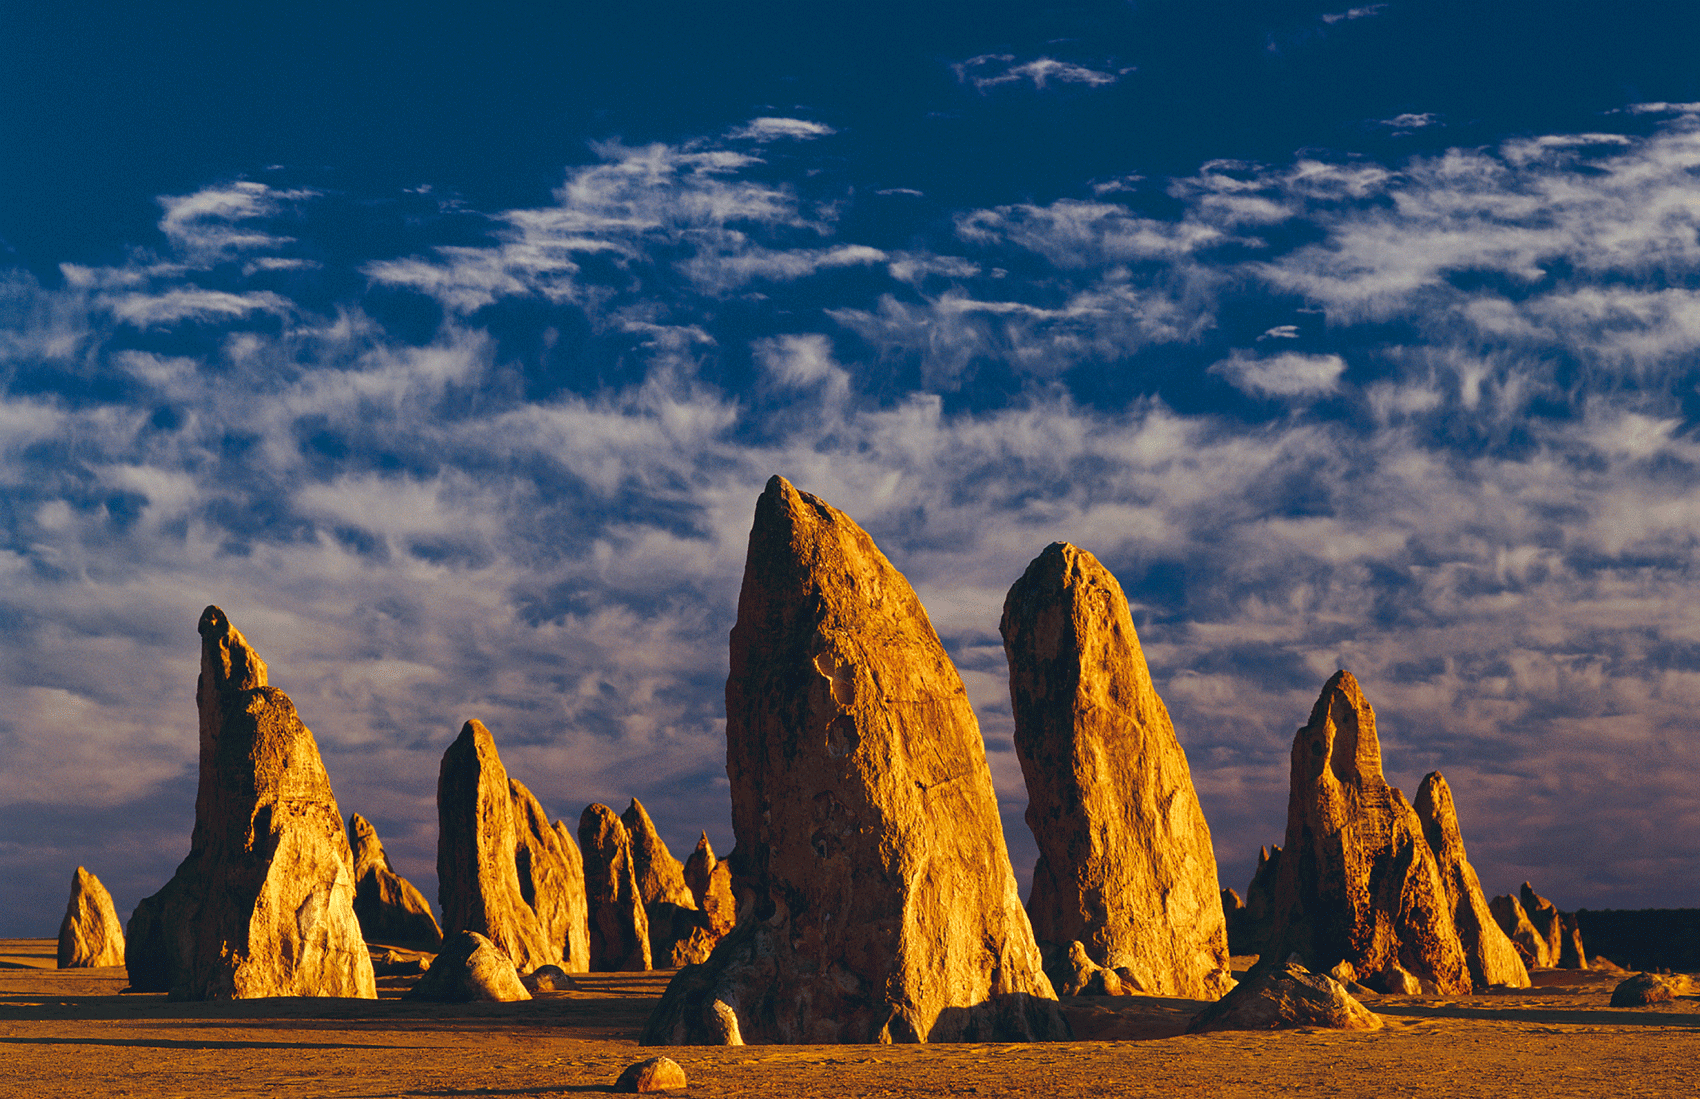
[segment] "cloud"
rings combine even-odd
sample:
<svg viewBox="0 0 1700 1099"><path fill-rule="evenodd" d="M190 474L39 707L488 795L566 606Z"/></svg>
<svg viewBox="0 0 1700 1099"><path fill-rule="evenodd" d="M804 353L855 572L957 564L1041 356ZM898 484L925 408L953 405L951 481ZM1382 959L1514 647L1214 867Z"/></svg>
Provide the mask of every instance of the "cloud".
<svg viewBox="0 0 1700 1099"><path fill-rule="evenodd" d="M292 297L294 279L361 287L329 259L279 280L247 259L320 255L322 201L223 185L182 201L164 252L103 268L68 267L56 287L15 272L0 281L0 615L6 834L3 927L29 934L62 898L64 866L89 861L128 907L162 882L185 850L193 801L195 616L219 602L263 653L322 746L342 807L376 818L403 870L431 893L437 758L467 716L491 725L510 769L567 819L588 801L644 797L670 841L728 844L721 691L753 500L775 471L849 512L912 580L971 687L1006 799L1019 805L996 626L1003 593L1043 545L1062 537L1093 550L1123 580L1155 679L1188 752L1228 884L1243 884L1258 844L1280 839L1290 738L1329 672L1352 667L1377 707L1390 776L1405 787L1439 767L1457 790L1473 860L1495 892L1531 876L1565 904L1690 904L1696 816L1691 716L1700 699L1700 614L1692 597L1700 456L1689 412L1700 333L1695 130L1679 116L1643 136L1547 135L1384 165L1301 156L1285 166L1215 163L1153 186L1168 214L1080 197L966 210L898 252L855 239L840 212L854 197L711 141L605 147L538 205L475 216L488 239L443 238L411 255L364 257L365 289ZM1280 319L1322 309L1329 353L1245 349L1301 334ZM423 336L383 321L398 289L445 305ZM264 247L215 240L222 224L267 235ZM1265 401L1215 401L1219 379Z"/></svg>
<svg viewBox="0 0 1700 1099"><path fill-rule="evenodd" d="M1036 90L1044 90L1050 83L1069 83L1097 87L1113 84L1130 69L1124 69L1115 74L1045 57L1017 64L1013 54L985 54L951 65L959 82L972 85L976 90L983 92L988 88L1025 81L1031 82Z"/></svg>
<svg viewBox="0 0 1700 1099"><path fill-rule="evenodd" d="M1320 17L1325 24L1333 25L1338 23L1372 17L1389 7L1388 3L1378 3L1352 8L1342 12L1325 14Z"/></svg>
<svg viewBox="0 0 1700 1099"><path fill-rule="evenodd" d="M1402 136L1423 129L1442 124L1438 115L1432 112L1416 113L1406 112L1389 119L1379 120L1376 124L1394 130L1394 136Z"/></svg>
<svg viewBox="0 0 1700 1099"><path fill-rule="evenodd" d="M805 140L831 135L838 132L831 127L821 123L791 118L771 117L758 117L745 124L730 131L728 136L734 139L748 139L764 143L782 139Z"/></svg>
<svg viewBox="0 0 1700 1099"><path fill-rule="evenodd" d="M1209 367L1210 373L1222 376L1238 389L1255 396L1292 397L1312 397L1336 390L1346 364L1339 355L1321 355L1290 352L1264 358L1255 357L1237 351L1230 357Z"/></svg>

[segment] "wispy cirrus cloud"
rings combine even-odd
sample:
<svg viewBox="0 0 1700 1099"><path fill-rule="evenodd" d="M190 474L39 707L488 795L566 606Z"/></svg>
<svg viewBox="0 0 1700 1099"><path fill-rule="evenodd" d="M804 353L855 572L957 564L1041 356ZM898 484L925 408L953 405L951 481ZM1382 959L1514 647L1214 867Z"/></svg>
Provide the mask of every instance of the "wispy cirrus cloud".
<svg viewBox="0 0 1700 1099"><path fill-rule="evenodd" d="M951 65L959 82L970 85L982 93L992 87L1029 82L1038 91L1054 84L1076 84L1094 87L1109 86L1134 69L1124 68L1111 72L1045 57L1018 63L1014 54L985 54Z"/></svg>

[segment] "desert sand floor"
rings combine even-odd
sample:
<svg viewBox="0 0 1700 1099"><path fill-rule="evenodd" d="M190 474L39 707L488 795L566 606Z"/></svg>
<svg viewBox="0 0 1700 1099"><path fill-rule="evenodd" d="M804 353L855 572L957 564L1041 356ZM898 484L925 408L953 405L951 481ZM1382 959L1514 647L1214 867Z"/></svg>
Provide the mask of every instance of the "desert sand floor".
<svg viewBox="0 0 1700 1099"><path fill-rule="evenodd" d="M1198 1003L1142 997L1069 998L1064 1006L1081 1040L1050 1044L700 1048L643 1049L634 1041L669 974L596 974L582 978L582 991L550 994L529 1003L452 1006L400 1002L406 978L380 978L381 1000L263 1000L218 1004L167 1002L162 995L118 993L127 984L123 969L56 970L53 940L0 940L0 1094L11 1096L430 1096L560 1096L608 1091L623 1065L663 1051L684 1065L694 1096L828 1097L895 1095L1331 1096L1689 1096L1700 1094L1700 996L1653 1008L1611 1009L1608 994L1622 973L1543 971L1532 990L1459 998L1383 997L1370 1003L1388 1025L1376 1032L1299 1031L1188 1036L1178 1033Z"/></svg>

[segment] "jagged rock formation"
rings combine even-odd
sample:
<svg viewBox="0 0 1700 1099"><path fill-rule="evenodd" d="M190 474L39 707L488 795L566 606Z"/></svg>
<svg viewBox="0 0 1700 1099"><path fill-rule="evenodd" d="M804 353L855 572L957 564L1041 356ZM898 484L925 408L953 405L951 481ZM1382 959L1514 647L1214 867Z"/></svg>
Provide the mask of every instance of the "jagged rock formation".
<svg viewBox="0 0 1700 1099"><path fill-rule="evenodd" d="M1113 969L1099 965L1092 960L1085 945L1077 940L1058 952L1060 958L1046 973L1052 980L1054 989L1059 995L1070 996L1084 995L1113 996L1132 994L1140 989L1125 987L1120 973Z"/></svg>
<svg viewBox="0 0 1700 1099"><path fill-rule="evenodd" d="M1520 899L1522 906L1537 934L1543 940L1546 956L1553 960L1549 963L1556 967L1561 948L1562 930L1562 918L1554 903L1535 892L1530 882L1526 881L1520 886Z"/></svg>
<svg viewBox="0 0 1700 1099"><path fill-rule="evenodd" d="M367 943L407 944L434 951L442 941L441 930L423 894L414 886L396 873L373 826L358 813L349 818L348 830L353 851L356 886L354 909Z"/></svg>
<svg viewBox="0 0 1700 1099"><path fill-rule="evenodd" d="M593 804L584 809L577 828L583 855L587 898L590 965L593 971L646 971L653 968L647 914L641 897L633 863L630 835L620 817L605 805Z"/></svg>
<svg viewBox="0 0 1700 1099"><path fill-rule="evenodd" d="M1448 994L1470 993L1472 985L1448 896L1419 818L1402 794L1384 780L1373 711L1350 672L1339 671L1325 685L1306 726L1298 731L1293 745L1287 833L1278 869L1275 924L1265 958L1286 958L1296 952L1311 969L1324 972L1343 960L1351 962L1363 983L1374 989L1405 984L1400 969Z"/></svg>
<svg viewBox="0 0 1700 1099"><path fill-rule="evenodd" d="M1269 934L1274 929L1275 889L1282 849L1279 845L1260 848L1257 866L1245 897L1243 908L1228 920L1229 950L1234 955L1263 955L1266 951Z"/></svg>
<svg viewBox="0 0 1700 1099"><path fill-rule="evenodd" d="M477 720L468 720L441 760L437 797L439 820L438 857L439 898L445 938L470 930L486 937L518 967L528 972L544 965L562 965L567 933L566 923L546 924L527 900L518 874L519 831L516 827L515 793L489 731Z"/></svg>
<svg viewBox="0 0 1700 1099"><path fill-rule="evenodd" d="M353 861L343 822L314 740L285 693L268 685L266 665L218 607L208 606L199 621L203 657L197 691L200 733L200 774L191 851L164 889L137 905L128 929L128 964L132 987L139 991L168 991L174 999L207 1000L281 996L377 996L372 967L354 910Z"/></svg>
<svg viewBox="0 0 1700 1099"><path fill-rule="evenodd" d="M1258 1030L1315 1027L1338 1029L1378 1029L1383 1025L1379 1017L1359 1003L1342 985L1330 977L1292 964L1259 966L1233 990L1199 1014L1188 1027L1189 1034L1226 1030Z"/></svg>
<svg viewBox="0 0 1700 1099"><path fill-rule="evenodd" d="M451 934L444 943L444 947L405 998L415 1000L458 1003L473 1002L508 1002L532 999L517 973L512 959L484 935L463 930Z"/></svg>
<svg viewBox="0 0 1700 1099"><path fill-rule="evenodd" d="M1026 820L1041 849L1027 906L1038 942L1052 955L1078 940L1099 966L1133 971L1142 989L1151 994L1215 999L1233 985L1211 836L1166 709L1153 686L1119 582L1089 552L1055 542L1036 558L1008 593L1000 627L1009 664L1016 746L1030 796Z"/></svg>
<svg viewBox="0 0 1700 1099"><path fill-rule="evenodd" d="M1530 986L1530 978L1517 950L1497 922L1467 857L1451 789L1439 771L1426 774L1413 804L1438 867L1473 984L1479 988L1498 985L1522 988Z"/></svg>
<svg viewBox="0 0 1700 1099"><path fill-rule="evenodd" d="M671 854L641 802L634 798L621 818L630 837L633 867L640 895L646 905L657 902L668 902L687 909L695 907L694 899L684 880L682 864Z"/></svg>
<svg viewBox="0 0 1700 1099"><path fill-rule="evenodd" d="M717 859L707 836L703 831L698 844L684 866L683 875L697 908L703 915L704 925L717 939L730 932L736 921L736 909L731 887L730 864Z"/></svg>
<svg viewBox="0 0 1700 1099"><path fill-rule="evenodd" d="M122 926L109 893L95 875L80 866L74 872L67 909L59 931L57 950L57 968L73 968L118 966L125 964L125 943Z"/></svg>
<svg viewBox="0 0 1700 1099"><path fill-rule="evenodd" d="M630 838L633 869L648 922L652 960L661 965L678 966L704 961L718 937L709 935L694 898L684 879L682 864L672 856L642 804L633 797L629 808L620 816Z"/></svg>
<svg viewBox="0 0 1700 1099"><path fill-rule="evenodd" d="M1067 1034L1010 870L982 740L964 688L909 584L854 521L775 476L758 502L731 646L727 699L728 764L736 841L733 874L752 897L751 909L705 964L680 970L641 1038L647 1044L898 1042L1054 1038Z"/></svg>
<svg viewBox="0 0 1700 1099"><path fill-rule="evenodd" d="M561 948L561 967L570 972L589 971L588 913L582 856L575 843L552 827L540 803L522 783L510 777L508 782L514 830L514 861L522 898L533 911L544 935Z"/></svg>
<svg viewBox="0 0 1700 1099"><path fill-rule="evenodd" d="M1490 909L1498 925L1512 943L1527 968L1551 968L1555 960L1545 938L1535 928L1517 896L1501 895L1490 900Z"/></svg>

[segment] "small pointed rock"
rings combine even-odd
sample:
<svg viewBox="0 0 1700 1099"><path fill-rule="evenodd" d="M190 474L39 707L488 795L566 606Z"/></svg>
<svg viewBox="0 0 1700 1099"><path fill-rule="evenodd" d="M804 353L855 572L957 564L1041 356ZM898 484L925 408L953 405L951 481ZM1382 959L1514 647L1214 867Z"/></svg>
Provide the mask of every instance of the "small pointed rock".
<svg viewBox="0 0 1700 1099"><path fill-rule="evenodd" d="M641 802L633 797L628 808L621 816L631 841L633 867L643 903L667 902L687 908L694 907L694 899L684 880L682 864L671 854Z"/></svg>
<svg viewBox="0 0 1700 1099"><path fill-rule="evenodd" d="M569 888L576 905L576 913L568 923L568 933L563 952L563 968L568 972L588 972L590 967L589 932L588 928L589 905L585 882L583 857L575 837L564 821L557 819L552 826L567 862Z"/></svg>
<svg viewBox="0 0 1700 1099"><path fill-rule="evenodd" d="M630 837L621 818L605 805L592 804L582 812L577 831L583 854L588 905L589 949L592 971L646 971L653 968L647 914L641 898L633 861Z"/></svg>
<svg viewBox="0 0 1700 1099"><path fill-rule="evenodd" d="M80 866L74 872L67 910L59 931L57 954L58 969L119 966L125 963L125 944L123 930L109 893L95 875Z"/></svg>
<svg viewBox="0 0 1700 1099"><path fill-rule="evenodd" d="M354 910L353 857L335 797L314 740L285 693L268 684L266 665L219 607L209 605L201 616L202 660L197 692L200 732L200 774L191 851L164 889L139 903L129 924L127 959L132 989L167 992L175 999L208 1000L284 996L376 997L372 966Z"/></svg>
<svg viewBox="0 0 1700 1099"><path fill-rule="evenodd" d="M1150 994L1215 999L1232 986L1225 924L1210 833L1168 713L1152 683L1125 597L1116 579L1091 553L1059 541L1039 555L1008 593L1000 626L1010 670L1015 744L1030 797L1026 818L1041 850L1027 907L1040 945L1053 951L1079 940L1100 967L1132 969Z"/></svg>
<svg viewBox="0 0 1700 1099"><path fill-rule="evenodd" d="M439 819L438 854L438 886L445 938L467 930L483 935L523 970L562 963L565 931L546 928L523 894L516 861L518 847L513 790L491 734L478 720L468 720L441 760L437 796Z"/></svg>
<svg viewBox="0 0 1700 1099"><path fill-rule="evenodd" d="M1445 994L1468 994L1473 986L1446 889L1420 819L1404 795L1385 781L1373 710L1350 672L1339 671L1326 683L1306 725L1298 731L1293 745L1287 832L1278 870L1275 923L1270 939L1270 954L1281 957L1296 951L1312 969L1325 971L1341 960L1350 961L1365 984L1402 982L1401 971L1428 981Z"/></svg>
<svg viewBox="0 0 1700 1099"><path fill-rule="evenodd" d="M1414 805L1430 849L1434 854L1454 917L1454 925L1465 953L1473 984L1477 987L1502 986L1522 988L1531 986L1528 973L1514 946L1497 923L1474 870L1468 862L1451 789L1439 771L1429 773L1422 781Z"/></svg>
<svg viewBox="0 0 1700 1099"><path fill-rule="evenodd" d="M1561 913L1561 940L1558 967L1566 969L1585 969L1589 968L1577 915L1570 913Z"/></svg>
<svg viewBox="0 0 1700 1099"><path fill-rule="evenodd" d="M1563 923L1561 914L1554 903L1536 893L1530 882L1525 881L1520 888L1520 901L1530 923L1544 944L1543 954L1548 960L1545 964L1555 967L1561 966L1563 945Z"/></svg>
<svg viewBox="0 0 1700 1099"><path fill-rule="evenodd" d="M436 951L442 940L441 930L423 894L411 883L396 873L373 826L358 813L351 815L348 826L354 857L356 888L354 907L364 937L368 943L403 944Z"/></svg>
<svg viewBox="0 0 1700 1099"><path fill-rule="evenodd" d="M842 513L775 476L758 502L731 644L726 723L734 834L734 888L752 907L704 965L685 967L669 986L640 1039L646 1044L840 1043L1048 1039L1067 1035L1010 868L982 738L963 685L910 585L859 527Z"/></svg>
<svg viewBox="0 0 1700 1099"><path fill-rule="evenodd" d="M717 859L706 833L703 832L696 847L684 866L684 876L698 910L703 913L706 927L718 938L729 932L736 922L735 902L732 894L729 864Z"/></svg>
<svg viewBox="0 0 1700 1099"><path fill-rule="evenodd" d="M1490 909L1498 925L1511 942L1527 968L1551 968L1556 960L1551 954L1547 941L1536 929L1530 920L1518 897L1511 895L1500 895L1490 900Z"/></svg>

